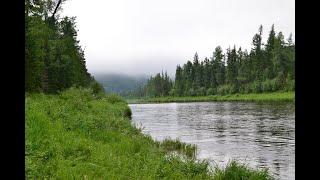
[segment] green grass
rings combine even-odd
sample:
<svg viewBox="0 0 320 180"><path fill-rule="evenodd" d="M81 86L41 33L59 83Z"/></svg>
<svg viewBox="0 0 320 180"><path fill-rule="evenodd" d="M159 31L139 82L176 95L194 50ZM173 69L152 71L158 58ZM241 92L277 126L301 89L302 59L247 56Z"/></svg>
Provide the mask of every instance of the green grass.
<svg viewBox="0 0 320 180"><path fill-rule="evenodd" d="M163 149L168 153L173 152L178 152L179 154L187 156L189 158L195 158L197 149L195 145L189 144L182 142L178 139L172 139L168 138L166 139L165 139L161 142L159 142L159 146Z"/></svg>
<svg viewBox="0 0 320 180"><path fill-rule="evenodd" d="M112 95L104 97L96 97L92 95L92 91L88 89L76 89L72 88L58 95L28 94L26 97L25 107L26 117L26 126L25 167L27 179L161 179L216 179L207 161L200 161L193 158L196 151L196 146L186 144L176 140L172 140L168 139L162 142L156 142L149 136L142 134L140 130L132 126L130 119L132 113L126 102L117 96ZM183 158L174 154L168 153L173 151L184 155L188 158ZM257 171L252 170L246 174L256 173ZM241 178L241 173L237 178Z"/></svg>
<svg viewBox="0 0 320 180"><path fill-rule="evenodd" d="M236 162L236 161L233 160L229 162L225 168L221 168L218 166L217 165L214 169L214 174L213 179L220 180L230 180L228 179L236 180L251 179L249 180L262 179L273 179L273 177L271 177L266 169L260 170L255 170L250 168L244 164Z"/></svg>
<svg viewBox="0 0 320 180"><path fill-rule="evenodd" d="M128 99L127 102L130 103L156 103L177 102L200 102L221 101L246 101L263 102L270 101L275 102L273 101L284 102L294 102L295 98L295 93L291 91L292 92L278 92L268 93L252 94L254 93L248 94L238 94L222 95L200 96L178 97L167 96L167 97L144 98L138 99Z"/></svg>

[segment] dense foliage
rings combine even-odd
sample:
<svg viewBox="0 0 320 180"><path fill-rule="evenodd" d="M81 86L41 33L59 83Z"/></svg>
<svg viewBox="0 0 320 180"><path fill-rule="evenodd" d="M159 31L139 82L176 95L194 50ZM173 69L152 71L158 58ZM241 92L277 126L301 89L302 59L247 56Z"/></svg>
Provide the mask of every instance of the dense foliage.
<svg viewBox="0 0 320 180"><path fill-rule="evenodd" d="M155 97L170 95L179 96L199 96L221 94L219 95L239 93L256 93L282 91L294 91L295 87L295 45L292 39L292 33L285 42L282 32L276 33L274 29L274 25L272 25L266 45L262 43L262 26L259 27L258 33L254 35L252 42L253 46L249 53L240 47L238 49L234 46L233 48L228 48L225 54L220 46L216 46L212 57L200 61L197 53L194 54L193 62L189 61L182 66L178 65L176 69L174 84L171 89L154 88L161 85L161 79L151 78L145 88L140 89L142 96ZM169 78L168 82L172 82Z"/></svg>
<svg viewBox="0 0 320 180"><path fill-rule="evenodd" d="M25 3L25 90L28 92L36 92L55 93L72 86L83 86L96 85L95 81L87 71L84 53L77 39L77 32L75 24L75 18L65 17L59 18L58 10L61 9L62 0L57 1L49 0L42 0L34 1L26 0Z"/></svg>

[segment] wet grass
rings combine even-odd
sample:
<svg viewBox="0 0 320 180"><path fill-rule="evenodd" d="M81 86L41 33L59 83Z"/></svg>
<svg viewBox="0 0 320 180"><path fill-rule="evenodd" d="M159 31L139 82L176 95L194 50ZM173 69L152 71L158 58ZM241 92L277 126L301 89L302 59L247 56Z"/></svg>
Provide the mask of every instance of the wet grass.
<svg viewBox="0 0 320 180"><path fill-rule="evenodd" d="M221 95L201 96L179 97L168 96L166 97L146 98L136 99L128 99L127 102L132 104L137 103L156 103L177 102L200 102L221 101L243 101L264 102L294 102L295 98L295 93L291 91L292 92L275 92L271 93L249 94L239 94Z"/></svg>
<svg viewBox="0 0 320 180"><path fill-rule="evenodd" d="M196 145L190 144L189 144L182 142L178 139L173 139L167 138L160 142L159 141L159 146L167 153L174 152L178 152L178 153L186 156L189 158L195 158L196 156L197 149Z"/></svg>
<svg viewBox="0 0 320 180"><path fill-rule="evenodd" d="M58 95L30 94L27 95L25 101L26 124L25 171L27 179L161 179L216 179L207 161L199 161L194 158L196 150L195 146L183 143L178 140L174 140L168 139L162 142L156 142L149 136L143 135L139 129L132 126L130 121L131 111L126 102L117 96L95 97L90 89L76 89L72 88ZM187 159L168 153L174 151L186 155ZM234 176L242 178L242 173ZM250 171L249 174L256 172Z"/></svg>
<svg viewBox="0 0 320 180"><path fill-rule="evenodd" d="M246 165L232 160L227 164L225 168L222 168L218 166L217 165L214 169L214 174L213 179L220 180L241 180L246 179L250 180L261 179L274 179L274 178L270 176L270 175L266 169L259 170L255 170L250 168Z"/></svg>

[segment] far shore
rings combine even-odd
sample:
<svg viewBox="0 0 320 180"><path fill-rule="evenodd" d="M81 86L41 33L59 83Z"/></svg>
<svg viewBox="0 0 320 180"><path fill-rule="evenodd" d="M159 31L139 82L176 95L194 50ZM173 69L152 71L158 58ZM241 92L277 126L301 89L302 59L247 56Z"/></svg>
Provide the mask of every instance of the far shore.
<svg viewBox="0 0 320 180"><path fill-rule="evenodd" d="M180 102L204 102L225 101L236 101L267 102L294 102L295 100L295 94L294 90L289 92L283 92L261 93L239 94L220 95L200 96L192 96L178 97L172 96L158 97L142 98L130 99L126 99L126 101L130 104L154 103L159 103Z"/></svg>

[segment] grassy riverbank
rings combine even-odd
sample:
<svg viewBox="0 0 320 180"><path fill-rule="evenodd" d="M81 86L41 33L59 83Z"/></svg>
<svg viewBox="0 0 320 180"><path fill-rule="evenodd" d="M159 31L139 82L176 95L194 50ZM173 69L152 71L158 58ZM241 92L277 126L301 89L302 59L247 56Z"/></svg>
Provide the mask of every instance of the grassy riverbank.
<svg viewBox="0 0 320 180"><path fill-rule="evenodd" d="M166 97L147 98L135 99L128 99L127 102L130 103L156 103L177 102L200 102L221 101L258 101L256 102L269 101L294 102L295 96L295 92L290 91L292 92L275 92L271 93L249 94L237 94L223 95L201 96L178 97L174 97L170 96Z"/></svg>
<svg viewBox="0 0 320 180"><path fill-rule="evenodd" d="M240 164L233 162L224 169L220 168L210 169L206 161L198 161L194 159L196 147L179 141L168 139L162 142L156 142L149 136L143 135L140 130L132 126L130 121L131 111L126 102L116 96L95 97L90 89L76 89L72 88L58 95L30 94L26 96L25 108L26 118L26 132L25 161L27 179L52 179L131 179L157 179L161 178L172 179L267 179L269 175L265 170L253 170ZM171 155L174 151L180 153L181 156Z"/></svg>

